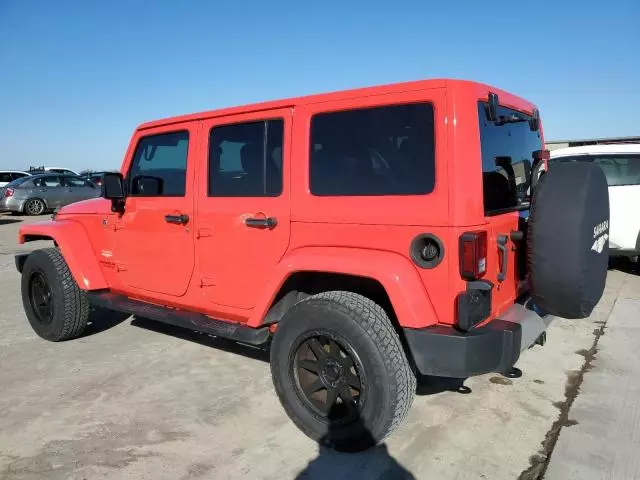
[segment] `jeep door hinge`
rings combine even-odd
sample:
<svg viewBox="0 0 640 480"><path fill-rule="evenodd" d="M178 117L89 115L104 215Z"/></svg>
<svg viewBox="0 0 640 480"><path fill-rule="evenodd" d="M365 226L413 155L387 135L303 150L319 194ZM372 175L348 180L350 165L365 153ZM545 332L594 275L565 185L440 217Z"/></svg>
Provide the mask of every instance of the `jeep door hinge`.
<svg viewBox="0 0 640 480"><path fill-rule="evenodd" d="M211 277L201 277L200 282L200 287L202 288L207 287L211 287L216 285L215 279Z"/></svg>
<svg viewBox="0 0 640 480"><path fill-rule="evenodd" d="M212 236L212 232L211 229L207 228L199 228L196 234L196 238L198 239L203 238L210 237Z"/></svg>

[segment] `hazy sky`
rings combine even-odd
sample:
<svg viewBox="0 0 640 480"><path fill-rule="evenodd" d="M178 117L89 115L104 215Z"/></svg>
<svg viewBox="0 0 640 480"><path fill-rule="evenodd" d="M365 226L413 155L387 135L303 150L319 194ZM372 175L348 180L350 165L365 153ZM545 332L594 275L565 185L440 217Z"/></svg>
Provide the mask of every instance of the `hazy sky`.
<svg viewBox="0 0 640 480"><path fill-rule="evenodd" d="M141 122L160 117L284 97L399 81L448 77L483 81L527 98L540 107L547 139L640 135L640 1L575 2L543 1L439 1L290 1L128 1L0 0L0 168L25 168L31 165L60 165L78 169L119 167L132 130Z"/></svg>

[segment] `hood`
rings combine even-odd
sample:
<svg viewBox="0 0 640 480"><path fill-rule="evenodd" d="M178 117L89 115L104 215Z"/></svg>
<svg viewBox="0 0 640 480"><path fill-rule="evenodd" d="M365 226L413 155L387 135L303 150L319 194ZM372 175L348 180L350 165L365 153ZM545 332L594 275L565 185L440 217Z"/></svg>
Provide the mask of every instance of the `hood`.
<svg viewBox="0 0 640 480"><path fill-rule="evenodd" d="M111 213L111 201L103 198L94 198L92 199L84 200L67 205L57 210L57 215L66 215L89 214L106 214Z"/></svg>

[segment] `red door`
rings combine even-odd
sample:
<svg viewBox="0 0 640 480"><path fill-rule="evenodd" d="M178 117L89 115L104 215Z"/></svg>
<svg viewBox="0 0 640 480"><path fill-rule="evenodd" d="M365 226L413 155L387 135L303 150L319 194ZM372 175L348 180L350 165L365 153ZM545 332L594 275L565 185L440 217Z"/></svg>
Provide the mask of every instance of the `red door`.
<svg viewBox="0 0 640 480"><path fill-rule="evenodd" d="M487 260L487 270L485 278L494 284L492 303L494 315L499 315L512 304L525 287L523 280L526 273L525 219L528 215L531 189L531 169L534 162L535 152L544 148L541 130L532 130L527 120L529 113L499 105L497 111L500 118L511 118L511 122L496 122L489 119L486 113L485 105L481 102L477 105L482 163L484 211L488 225Z"/></svg>
<svg viewBox="0 0 640 480"><path fill-rule="evenodd" d="M116 225L116 265L118 276L124 285L144 291L182 297L186 292L194 269L194 234L193 230L194 170L193 163L198 123L192 123L161 130L155 129L137 134L134 140L136 147L128 164L127 179L128 194L123 215Z"/></svg>
<svg viewBox="0 0 640 480"><path fill-rule="evenodd" d="M518 295L520 277L524 272L519 272L518 263L520 251L523 247L523 241L513 241L510 233L519 231L519 212L516 212L488 217L487 248L487 271L485 279L491 281L494 285L492 301L492 310L495 315L499 315L512 305Z"/></svg>
<svg viewBox="0 0 640 480"><path fill-rule="evenodd" d="M203 296L213 304L244 309L252 308L268 278L286 251L289 242L290 228L289 156L292 109L286 108L203 121L198 185L196 239L199 280Z"/></svg>

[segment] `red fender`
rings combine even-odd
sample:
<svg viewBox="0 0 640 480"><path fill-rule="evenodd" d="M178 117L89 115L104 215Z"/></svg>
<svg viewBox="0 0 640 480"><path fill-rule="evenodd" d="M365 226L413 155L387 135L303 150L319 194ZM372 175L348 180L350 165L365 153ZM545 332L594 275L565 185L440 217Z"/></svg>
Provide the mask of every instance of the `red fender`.
<svg viewBox="0 0 640 480"><path fill-rule="evenodd" d="M313 271L346 274L366 277L379 281L385 289L390 299L401 327L421 328L437 323L437 317L417 270L409 260L399 254L385 251L330 247L305 247L294 251L284 257L276 268L274 274L266 285L263 294L259 299L253 314L247 325L255 327L260 326L268 311L276 295L288 277L297 272Z"/></svg>
<svg viewBox="0 0 640 480"><path fill-rule="evenodd" d="M104 278L88 237L83 227L78 223L71 220L58 220L54 221L46 221L29 224L20 227L17 241L21 244L34 240L50 239L56 242L72 274L80 289L89 290L106 289L108 285Z"/></svg>

